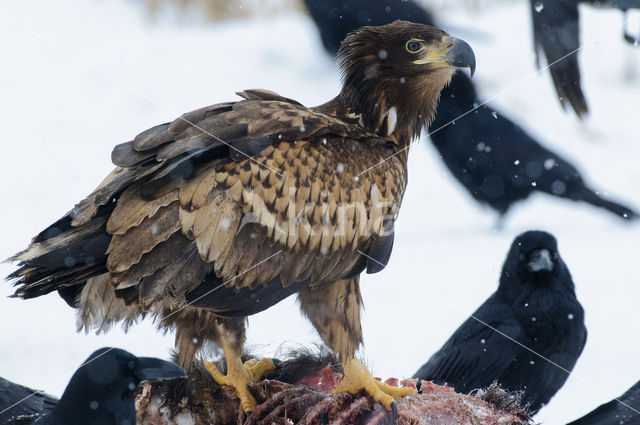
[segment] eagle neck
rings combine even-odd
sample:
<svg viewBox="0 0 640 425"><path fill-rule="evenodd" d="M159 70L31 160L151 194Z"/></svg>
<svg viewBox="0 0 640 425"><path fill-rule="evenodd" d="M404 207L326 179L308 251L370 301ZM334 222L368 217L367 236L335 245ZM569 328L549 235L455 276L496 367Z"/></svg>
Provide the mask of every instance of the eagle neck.
<svg viewBox="0 0 640 425"><path fill-rule="evenodd" d="M343 121L364 127L367 132L389 139L400 149L410 145L411 141L419 136L423 123L420 116L413 120L409 119L402 110L387 101L385 97L381 97L376 100L368 100L364 102L354 102L343 92L332 100L315 108L322 112L333 115Z"/></svg>

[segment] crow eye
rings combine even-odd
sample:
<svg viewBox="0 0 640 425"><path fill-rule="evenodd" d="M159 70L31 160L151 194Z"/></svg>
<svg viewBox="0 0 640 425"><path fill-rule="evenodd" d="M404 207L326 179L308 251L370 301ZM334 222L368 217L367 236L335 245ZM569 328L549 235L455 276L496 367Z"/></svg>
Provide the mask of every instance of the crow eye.
<svg viewBox="0 0 640 425"><path fill-rule="evenodd" d="M423 49L424 48L424 44L422 42L413 40L409 40L406 44L406 49L411 53L415 53Z"/></svg>

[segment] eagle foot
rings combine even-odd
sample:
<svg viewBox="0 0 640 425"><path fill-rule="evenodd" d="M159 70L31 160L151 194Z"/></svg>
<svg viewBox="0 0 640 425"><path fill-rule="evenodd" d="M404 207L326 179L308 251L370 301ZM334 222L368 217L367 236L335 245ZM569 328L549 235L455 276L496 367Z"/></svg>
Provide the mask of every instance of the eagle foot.
<svg viewBox="0 0 640 425"><path fill-rule="evenodd" d="M227 375L223 374L212 362L204 362L204 367L216 382L220 385L227 385L233 387L237 396L240 400L242 410L248 415L256 409L257 403L255 399L248 389L248 384L252 382L257 382L261 380L264 375L274 370L276 367L272 359L266 358L258 360L254 358L247 361L243 364L239 358L227 358Z"/></svg>
<svg viewBox="0 0 640 425"><path fill-rule="evenodd" d="M363 390L371 396L374 400L382 405L389 411L395 414L396 410L394 400L395 397L401 397L406 396L417 390L409 387L395 387L379 381L375 379L362 363L356 359L353 358L343 363L344 375L342 382L331 392L336 393L345 391L354 394Z"/></svg>

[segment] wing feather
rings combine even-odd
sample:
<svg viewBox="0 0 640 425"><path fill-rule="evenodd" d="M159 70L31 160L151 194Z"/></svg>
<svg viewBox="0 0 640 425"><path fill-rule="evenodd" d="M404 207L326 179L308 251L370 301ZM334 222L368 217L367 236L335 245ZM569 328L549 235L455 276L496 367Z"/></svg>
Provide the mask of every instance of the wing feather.
<svg viewBox="0 0 640 425"><path fill-rule="evenodd" d="M105 274L112 291L143 310L158 314L184 302L197 287L224 283L226 287L257 289L270 304L291 293L277 289L277 285L296 288L329 284L356 269L361 262L357 249L367 252L371 249L371 233L383 228L371 222L380 221L391 211L385 205L398 207L404 191L404 160L397 156L357 179L357 174L388 156L385 140L364 131L361 126L350 124L267 91L254 90L241 93L246 100L209 106L185 114L172 122L151 128L114 150L113 159L117 167L92 194L75 207L70 216L70 227L93 226L91 234L102 231L109 239L106 260L97 266L104 274L93 280L97 270L75 270L75 278L65 276L66 281L91 280L85 300L106 292ZM101 313L108 321L131 317L133 307L105 298L105 308L99 311L89 302L81 303L87 323L93 323ZM100 207L110 203L115 205L104 230L95 230L105 222L92 221ZM245 305L232 297L247 297L247 291L227 292L224 304L231 306ZM394 190L380 190L385 177L402 180ZM50 239L56 247L66 242ZM366 198L375 197L373 204Z"/></svg>
<svg viewBox="0 0 640 425"><path fill-rule="evenodd" d="M526 338L524 331L521 326L509 311L508 307L494 301L495 295L490 298L474 313L474 317L488 321L490 328L473 318L467 319L450 338L437 353L432 356L426 364L414 375L421 379L431 380L439 384L447 383L460 392L467 392L476 388L486 387L496 378L499 382L501 375L517 361L519 347L516 343L510 344L502 343L504 336L497 333L493 329L510 336L517 341ZM491 309L491 320L484 312Z"/></svg>
<svg viewBox="0 0 640 425"><path fill-rule="evenodd" d="M107 232L113 235L121 235L127 232L131 228L139 225L145 219L154 216L160 208L165 207L178 199L178 188L170 189L168 192L156 199L143 199L140 194L141 185L132 185L121 194L116 207L109 217L106 228Z"/></svg>
<svg viewBox="0 0 640 425"><path fill-rule="evenodd" d="M170 128L170 123L164 123L166 124L157 125L137 135L131 143L134 149L139 152L144 151L152 150L168 142L172 141L174 137L169 130Z"/></svg>
<svg viewBox="0 0 640 425"><path fill-rule="evenodd" d="M173 261L172 257L188 248L190 241L185 238L177 231L166 241L161 243L152 251L142 256L139 262L122 272L111 274L111 281L117 291L134 286L140 283L143 278L150 276L166 265L166 261Z"/></svg>
<svg viewBox="0 0 640 425"><path fill-rule="evenodd" d="M107 251L108 256L107 263L107 269L113 273L123 272L129 268L134 264L138 263L144 254L149 252L160 243L165 241L175 233L181 229L179 218L179 206L176 201L170 205L159 209L155 216L144 220L137 226L130 229L125 234L119 235L114 235Z"/></svg>

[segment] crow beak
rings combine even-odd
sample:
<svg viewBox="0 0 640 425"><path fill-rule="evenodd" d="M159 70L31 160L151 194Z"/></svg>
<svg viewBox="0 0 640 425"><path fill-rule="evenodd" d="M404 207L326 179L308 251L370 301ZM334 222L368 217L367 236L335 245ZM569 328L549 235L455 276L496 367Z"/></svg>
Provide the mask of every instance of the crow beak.
<svg viewBox="0 0 640 425"><path fill-rule="evenodd" d="M532 272L547 271L551 272L553 270L554 266L551 253L546 249L539 249L531 252L529 256L529 260L528 267Z"/></svg>
<svg viewBox="0 0 640 425"><path fill-rule="evenodd" d="M136 374L140 381L155 380L153 379L167 378L186 377L187 375L184 369L173 363L156 358L146 357L139 357L136 362Z"/></svg>
<svg viewBox="0 0 640 425"><path fill-rule="evenodd" d="M442 43L449 46L445 56L449 65L457 67L469 67L471 76L474 74L476 66L476 61L474 53L470 45L463 40L448 36L442 38Z"/></svg>

